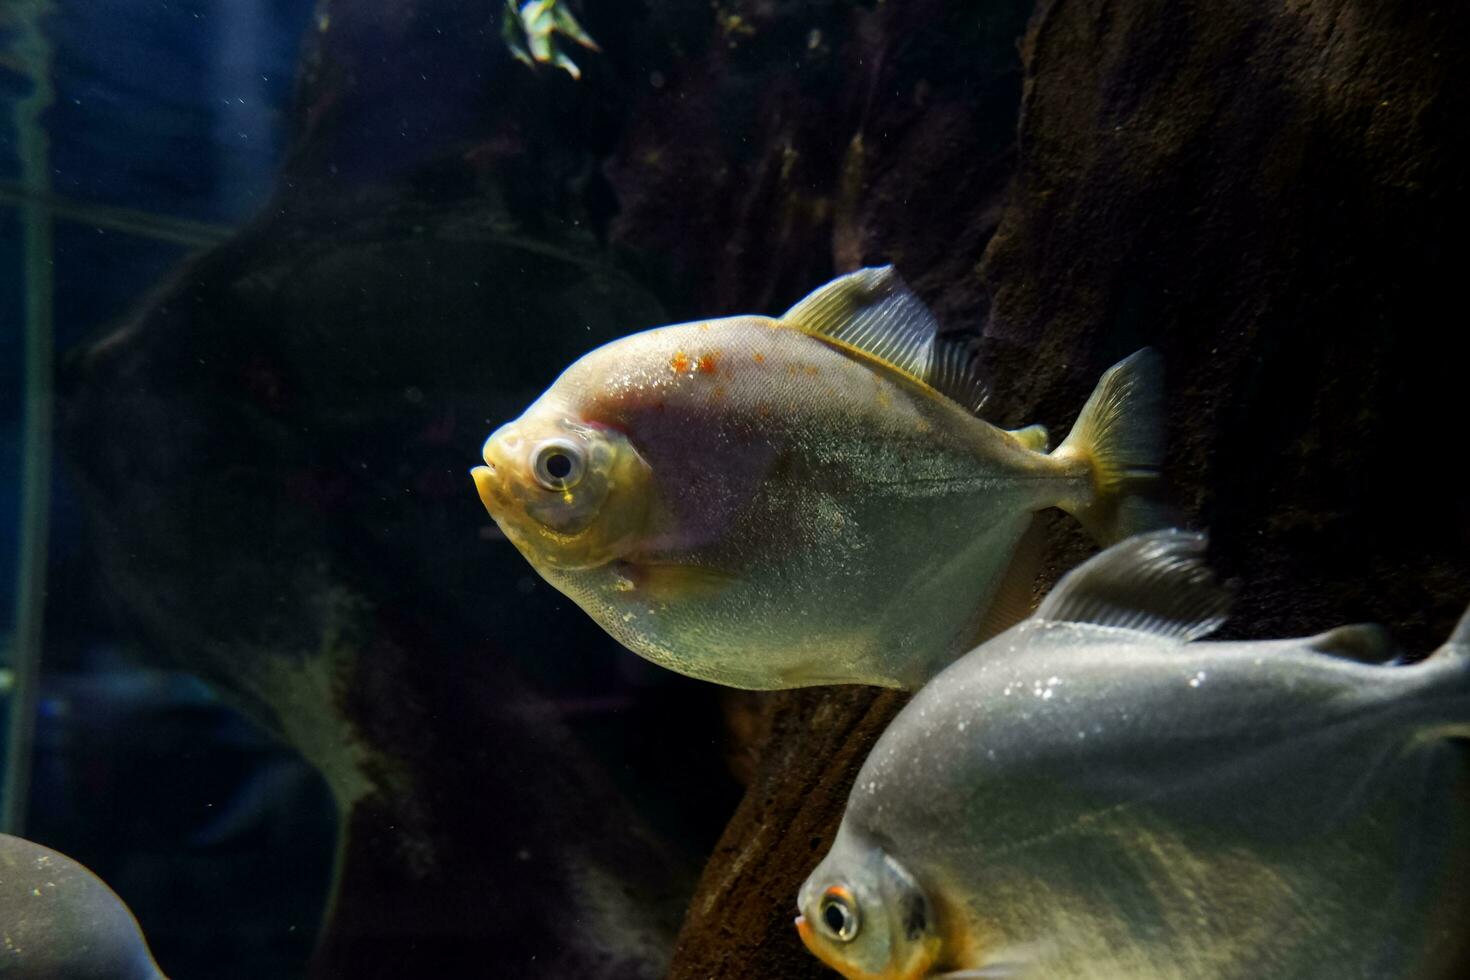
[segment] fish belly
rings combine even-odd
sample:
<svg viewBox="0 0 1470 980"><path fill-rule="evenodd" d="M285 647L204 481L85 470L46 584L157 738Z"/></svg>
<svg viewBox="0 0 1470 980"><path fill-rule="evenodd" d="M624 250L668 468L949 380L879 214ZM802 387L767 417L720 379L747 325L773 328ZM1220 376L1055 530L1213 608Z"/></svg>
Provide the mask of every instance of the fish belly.
<svg viewBox="0 0 1470 980"><path fill-rule="evenodd" d="M888 507L880 533L859 535L848 530L855 516L851 508L830 510L830 534L817 534L798 552L750 564L739 575L683 595L648 595L615 571L555 583L626 647L665 667L709 681L749 689L779 689L844 682L913 689L964 652L1009 561L1015 543L1033 517L1018 502L983 526L972 523L973 513L932 514L915 507Z"/></svg>

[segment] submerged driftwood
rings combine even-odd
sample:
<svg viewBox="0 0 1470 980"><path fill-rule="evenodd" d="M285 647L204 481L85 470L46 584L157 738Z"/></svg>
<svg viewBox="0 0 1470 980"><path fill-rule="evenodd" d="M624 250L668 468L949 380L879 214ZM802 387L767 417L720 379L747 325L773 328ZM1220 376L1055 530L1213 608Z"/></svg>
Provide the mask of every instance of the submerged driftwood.
<svg viewBox="0 0 1470 980"><path fill-rule="evenodd" d="M891 195L861 190L867 226L885 229L860 250L863 261L891 256L930 298L971 297L959 310L985 309L980 350L997 379L999 422L1069 423L1099 370L1144 343L1162 350L1170 373L1170 469L1180 500L1212 531L1218 565L1242 579L1243 591L1228 635L1301 635L1354 620L1381 620L1412 650L1437 646L1470 598L1470 498L1449 474L1416 478L1413 460L1434 460L1458 441L1470 415L1458 377L1470 353L1470 338L1443 318L1459 292L1449 246L1465 204L1466 148L1455 134L1466 107L1470 12L1447 4L1312 2L1267 8L1251 3L1058 1L1040 4L1026 33L1015 172L997 228L984 249L942 278L905 262L906 248L934 212L903 212ZM845 768L846 756L808 735L809 753L786 743L730 825L684 923L672 976L687 978L817 977L825 971L800 957L790 928L791 898L807 868L769 840L771 826L815 827L809 853L822 853L838 807L827 793L808 793L817 775ZM864 746L876 731L869 701L835 693L787 696L773 708L778 733L827 708L827 735L849 731ZM1058 521L1050 575L1085 555L1087 546L1070 522ZM907 160L893 151L868 156L874 185ZM978 215L974 190L948 201L943 217ZM964 184L943 168L914 196ZM899 101L920 82L900 77L879 88ZM831 240L838 255L848 238L835 222Z"/></svg>
<svg viewBox="0 0 1470 980"><path fill-rule="evenodd" d="M1363 619L1382 621L1412 650L1436 646L1470 597L1470 504L1452 466L1468 420L1461 378L1470 344L1454 318L1460 269L1450 260L1470 165L1463 139L1470 12L1455 4L1357 0L996 3L586 5L580 19L604 53L580 58L582 82L511 63L484 7L449 0L339 1L310 49L297 112L298 138L275 205L245 236L190 266L131 323L76 355L68 373L65 437L98 531L99 559L128 617L148 639L226 689L327 773L347 816L337 904L326 924L315 975L792 978L830 975L802 949L791 926L796 887L828 845L855 769L903 696L859 689L807 690L728 701L758 704L747 792L690 894L690 847L568 729L534 681L538 637L587 650L575 669L604 671L616 655L568 604L516 592L528 571L515 555L478 546L485 520L464 473L491 424L518 409L559 366L597 341L663 319L780 309L837 270L891 260L951 330L970 332L995 380L992 421L1066 429L1103 368L1144 343L1160 348L1169 368L1170 474L1183 507L1212 531L1217 564L1243 582L1232 635L1294 635ZM698 705L666 719L683 766L723 771L714 692L671 680L676 699ZM1091 548L1071 521L1051 520L1050 579Z"/></svg>

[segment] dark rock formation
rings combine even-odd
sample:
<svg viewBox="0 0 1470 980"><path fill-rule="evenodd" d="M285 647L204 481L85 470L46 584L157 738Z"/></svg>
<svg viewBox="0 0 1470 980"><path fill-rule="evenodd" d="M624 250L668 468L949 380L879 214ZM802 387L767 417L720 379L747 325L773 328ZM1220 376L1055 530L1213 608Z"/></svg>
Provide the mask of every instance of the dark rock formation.
<svg viewBox="0 0 1470 980"><path fill-rule="evenodd" d="M838 215L860 214L861 234L839 216L809 235L843 267L891 259L955 327L984 312L980 350L997 382L991 418L1011 424L1040 420L1063 432L1102 368L1145 343L1162 349L1170 372L1170 469L1181 502L1213 535L1218 563L1245 586L1229 635L1304 634L1354 620L1380 620L1419 654L1439 644L1470 597L1470 494L1440 464L1470 418L1457 377L1470 356L1470 340L1451 320L1459 286L1449 247L1465 205L1466 144L1455 135L1466 108L1468 15L1449 4L1308 2L1277 9L1249 3L1056 1L1039 7L1023 44L1025 83L1014 159L964 125L997 112L973 87L923 86L911 62L849 75L872 83L871 116L910 119L909 134L948 133L938 145L865 142L864 170ZM778 696L770 708L783 749L763 756L763 769L701 881L676 952L674 977L824 976L791 935L792 897L807 869L794 853L821 854L840 808L817 781L849 770L893 708L847 692ZM926 34L917 4L862 17L870 44L891 52ZM1052 578L1091 548L1072 522L1056 520ZM973 165L984 159L1014 161L1015 176L992 238L996 172ZM851 139L852 122L816 112L831 145ZM636 206L616 226L649 241L635 194L620 195ZM725 194L737 202L757 192L760 172ZM819 186L838 187L849 175L827 170ZM776 157L783 139L765 137L766 156ZM819 712L826 720L817 734L803 724Z"/></svg>
<svg viewBox="0 0 1470 980"><path fill-rule="evenodd" d="M1382 620L1412 649L1425 652L1440 642L1470 596L1470 498L1454 479L1415 471L1459 442L1468 413L1457 382L1470 342L1445 316L1458 305L1451 245L1466 204L1466 143L1458 137L1470 64L1470 13L1458 5L1315 0L1265 9L1251 3L1059 2L1042 5L1028 34L1018 173L999 232L988 249L983 274L995 303L987 333L1027 351L1000 366L1018 406L1051 419L1085 386L1094 368L1146 341L1161 347L1171 372L1171 465L1182 499L1212 532L1218 562L1243 580L1244 593L1231 629L1236 635L1284 635L1362 619Z"/></svg>

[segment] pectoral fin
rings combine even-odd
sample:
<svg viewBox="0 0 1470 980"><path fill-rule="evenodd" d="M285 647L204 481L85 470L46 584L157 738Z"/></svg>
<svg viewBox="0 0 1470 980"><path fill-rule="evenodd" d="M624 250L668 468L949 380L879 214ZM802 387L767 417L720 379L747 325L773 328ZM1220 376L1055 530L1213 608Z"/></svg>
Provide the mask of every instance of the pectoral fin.
<svg viewBox="0 0 1470 980"><path fill-rule="evenodd" d="M621 563L619 588L639 593L654 601L669 601L711 597L724 591L737 581L735 575L701 566L681 564L640 563L629 561Z"/></svg>
<svg viewBox="0 0 1470 980"><path fill-rule="evenodd" d="M1042 951L1049 946L1044 943L1034 943L995 950L986 957L984 962L975 967L935 975L934 980L1042 980L1039 963Z"/></svg>
<svg viewBox="0 0 1470 980"><path fill-rule="evenodd" d="M1203 534L1171 529L1136 535L1101 552L1064 576L1041 604L1034 617L1039 620L1079 622L1132 630L1172 643L1186 643L1214 632L1225 620L1233 593L1218 582L1203 560L1208 541Z"/></svg>

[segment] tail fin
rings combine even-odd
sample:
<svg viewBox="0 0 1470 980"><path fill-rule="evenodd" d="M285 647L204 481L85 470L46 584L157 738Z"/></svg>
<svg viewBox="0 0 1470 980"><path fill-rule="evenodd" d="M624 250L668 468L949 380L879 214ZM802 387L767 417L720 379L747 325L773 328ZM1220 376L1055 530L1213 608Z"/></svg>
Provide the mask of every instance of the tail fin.
<svg viewBox="0 0 1470 980"><path fill-rule="evenodd" d="M1074 458L1086 461L1090 471L1093 493L1083 500L1061 504L1102 544L1112 543L1133 534L1177 523L1166 506L1148 498L1147 493L1157 493L1164 450L1162 360L1155 350L1144 348L1110 368L1101 378L1070 433L1052 455L1059 459Z"/></svg>
<svg viewBox="0 0 1470 980"><path fill-rule="evenodd" d="M1431 655L1431 659L1457 659L1470 661L1470 610L1468 608L1446 642Z"/></svg>
<svg viewBox="0 0 1470 980"><path fill-rule="evenodd" d="M1428 715L1424 729L1434 736L1470 741L1470 610L1467 610L1445 643L1431 654L1424 662L1411 669L1433 671L1435 697L1427 703Z"/></svg>

